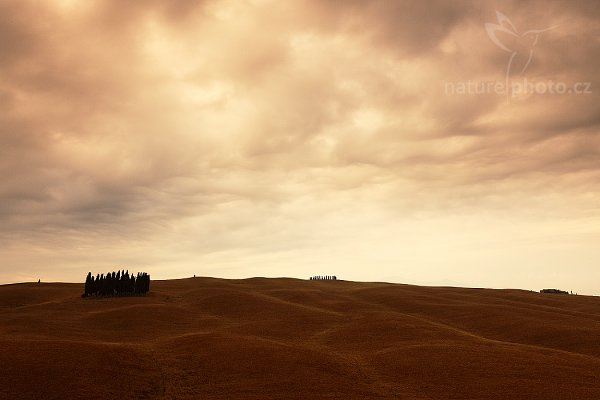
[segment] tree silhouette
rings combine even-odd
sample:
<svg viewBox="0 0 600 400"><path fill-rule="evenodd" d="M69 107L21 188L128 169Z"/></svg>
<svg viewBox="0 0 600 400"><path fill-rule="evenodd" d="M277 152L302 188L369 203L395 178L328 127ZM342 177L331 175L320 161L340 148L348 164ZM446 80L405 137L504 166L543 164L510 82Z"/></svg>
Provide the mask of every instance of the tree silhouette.
<svg viewBox="0 0 600 400"><path fill-rule="evenodd" d="M88 274L86 277L86 279L84 289L84 297L86 297L90 295L91 293L91 288L92 284L91 277L91 272L88 272Z"/></svg>
<svg viewBox="0 0 600 400"><path fill-rule="evenodd" d="M337 276L329 275L322 276L320 275L315 275L317 276L312 276L308 279L311 280L337 280Z"/></svg>
<svg viewBox="0 0 600 400"><path fill-rule="evenodd" d="M145 294L149 291L150 285L150 275L144 272L137 272L137 279L133 274L129 275L129 271L121 270L123 271L109 272L106 275L102 274L98 274L95 280L90 271L87 275L84 287L84 292L81 297L98 296L106 296L140 294Z"/></svg>

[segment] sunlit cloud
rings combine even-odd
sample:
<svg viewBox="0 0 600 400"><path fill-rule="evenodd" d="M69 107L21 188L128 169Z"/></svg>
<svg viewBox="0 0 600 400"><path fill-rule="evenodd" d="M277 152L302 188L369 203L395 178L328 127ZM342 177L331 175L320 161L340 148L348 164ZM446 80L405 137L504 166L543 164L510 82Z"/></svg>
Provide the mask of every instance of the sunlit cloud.
<svg viewBox="0 0 600 400"><path fill-rule="evenodd" d="M282 3L268 0L237 2L220 0L160 2L74 1L59 0L51 2L7 1L0 7L0 281L79 280L89 268L110 270L119 265L139 265L159 279L203 274L227 277L336 275L340 278L537 289L551 285L596 294L600 209L600 158L598 78L600 11L596 2L495 2L297 1ZM507 58L486 33L485 23L498 23L497 10L522 30L552 26L539 43L522 78L537 83L588 84L588 93L463 93L455 85L504 82Z"/></svg>

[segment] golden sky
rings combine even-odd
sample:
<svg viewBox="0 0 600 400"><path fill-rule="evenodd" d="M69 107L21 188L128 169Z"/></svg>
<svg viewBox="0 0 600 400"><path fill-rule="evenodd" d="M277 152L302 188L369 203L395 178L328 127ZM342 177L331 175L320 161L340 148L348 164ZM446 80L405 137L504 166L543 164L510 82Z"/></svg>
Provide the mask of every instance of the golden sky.
<svg viewBox="0 0 600 400"><path fill-rule="evenodd" d="M346 279L412 283L537 289L552 287L600 295L600 107L598 69L600 58L600 3L596 1L324 1L318 0L40 1L0 0L0 281L81 281L89 269L95 273L123 267L150 272L154 278L177 278L196 274L222 277L334 275ZM536 91L506 93L461 91L462 85L531 83ZM565 93L547 92L552 83Z"/></svg>

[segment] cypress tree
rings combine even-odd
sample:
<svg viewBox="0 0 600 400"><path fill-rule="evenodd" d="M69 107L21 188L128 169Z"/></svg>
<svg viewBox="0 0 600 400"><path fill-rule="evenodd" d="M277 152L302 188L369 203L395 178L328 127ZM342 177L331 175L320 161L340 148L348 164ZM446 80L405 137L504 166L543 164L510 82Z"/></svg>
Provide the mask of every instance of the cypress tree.
<svg viewBox="0 0 600 400"><path fill-rule="evenodd" d="M112 296L116 291L117 284L116 277L116 273L113 271L111 274L111 282L110 295Z"/></svg>
<svg viewBox="0 0 600 400"><path fill-rule="evenodd" d="M129 271L121 270L123 271L111 272L104 274L97 274L95 278L89 271L86 277L84 288L84 292L81 297L86 297L94 295L99 296L107 296L120 295L125 293L132 294L145 294L149 292L150 286L150 275L145 272L138 272L135 276L133 273L129 276ZM314 280L315 276L309 279Z"/></svg>
<svg viewBox="0 0 600 400"><path fill-rule="evenodd" d="M108 272L105 277L105 294L107 297L110 293L111 285L111 274L112 273Z"/></svg>
<svg viewBox="0 0 600 400"><path fill-rule="evenodd" d="M88 275L87 275L84 287L84 297L86 297L90 295L91 291L91 272L88 272Z"/></svg>

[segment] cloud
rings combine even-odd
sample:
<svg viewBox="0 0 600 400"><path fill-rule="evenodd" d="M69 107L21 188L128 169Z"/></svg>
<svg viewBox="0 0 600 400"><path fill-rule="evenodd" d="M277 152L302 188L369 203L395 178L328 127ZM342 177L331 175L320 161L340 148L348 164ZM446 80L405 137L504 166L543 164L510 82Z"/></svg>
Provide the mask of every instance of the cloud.
<svg viewBox="0 0 600 400"><path fill-rule="evenodd" d="M561 242L591 256L598 231L589 224L599 219L598 80L594 68L600 56L596 2L505 2L501 11L522 31L553 26L535 45L531 66L521 78L536 82L590 83L590 94L525 94L511 98L493 93L469 94L446 93L447 83L504 81L507 57L485 34L484 24L495 20L496 5L491 2L346 1L342 2L205 1L147 2L90 1L83 4L59 0L42 4L26 1L1 3L0 22L0 255L10 266L0 270L0 282L41 276L70 280L79 279L84 265L102 268L121 263L145 264L161 277L208 273L224 276L267 274L301 276L314 274L314 268L341 270L337 275L363 279L394 276L397 265L412 265L400 275L417 282L450 279L466 284L531 287L536 284L529 278L509 280L494 269L473 282L473 269L490 257L506 261L505 273L524 267L506 255L516 245L513 226L523 230L518 242L537 243L522 251L535 268L547 265L561 277L562 266L543 229L564 233ZM479 256L465 249L482 242ZM468 225L470 232L456 234Z"/></svg>

